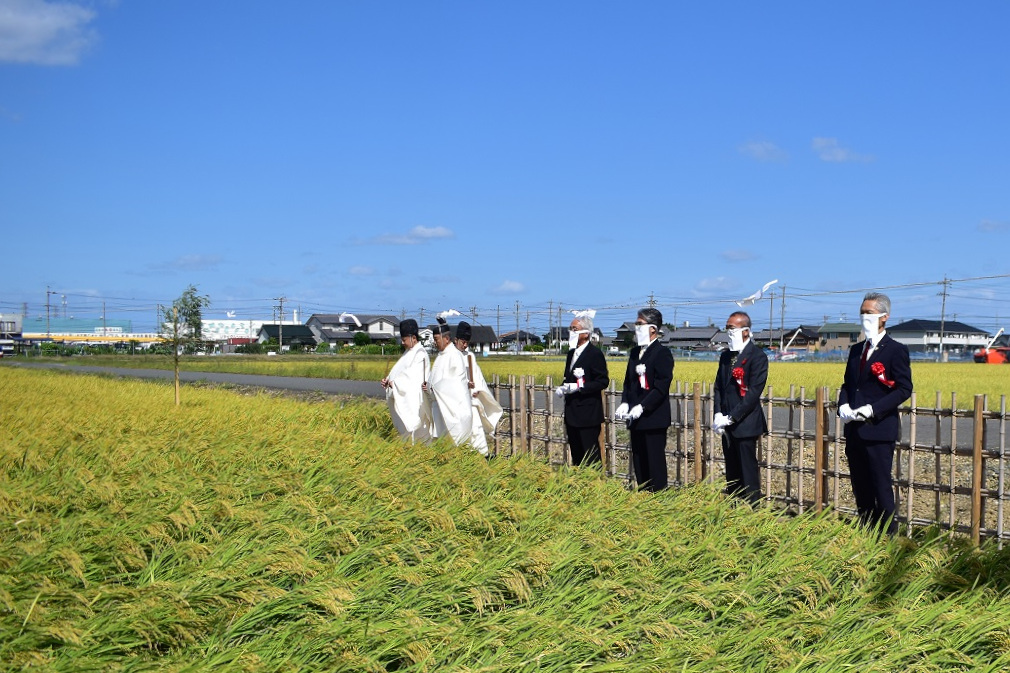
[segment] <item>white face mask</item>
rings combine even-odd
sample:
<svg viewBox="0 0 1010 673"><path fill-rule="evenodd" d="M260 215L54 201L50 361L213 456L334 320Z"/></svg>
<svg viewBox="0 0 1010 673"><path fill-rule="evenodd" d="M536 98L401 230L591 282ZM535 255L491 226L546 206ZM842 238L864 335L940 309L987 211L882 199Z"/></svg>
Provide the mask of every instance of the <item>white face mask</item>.
<svg viewBox="0 0 1010 673"><path fill-rule="evenodd" d="M746 341L743 333L745 328L732 328L726 331L729 339L729 348L731 351L739 353L745 347Z"/></svg>
<svg viewBox="0 0 1010 673"><path fill-rule="evenodd" d="M861 314L862 331L867 340L873 340L879 335L879 319L887 314Z"/></svg>
<svg viewBox="0 0 1010 673"><path fill-rule="evenodd" d="M579 339L580 335L586 333L583 329L578 331L570 331L569 340L569 347L573 350L577 348L579 344Z"/></svg>
<svg viewBox="0 0 1010 673"><path fill-rule="evenodd" d="M636 325L635 330L636 342L638 346L647 346L651 341L650 325Z"/></svg>

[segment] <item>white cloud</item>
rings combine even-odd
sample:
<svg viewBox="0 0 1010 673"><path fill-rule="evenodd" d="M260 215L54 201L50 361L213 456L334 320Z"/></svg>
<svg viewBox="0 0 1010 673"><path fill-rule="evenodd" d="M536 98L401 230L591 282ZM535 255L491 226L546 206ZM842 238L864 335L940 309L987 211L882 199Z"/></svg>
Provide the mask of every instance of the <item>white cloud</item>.
<svg viewBox="0 0 1010 673"><path fill-rule="evenodd" d="M428 239L451 238L454 236L452 231L445 227L432 227L416 226L410 230L410 236L420 239Z"/></svg>
<svg viewBox="0 0 1010 673"><path fill-rule="evenodd" d="M756 254L748 250L742 249L732 249L723 251L720 255L724 260L731 262L740 262L749 261L759 258Z"/></svg>
<svg viewBox="0 0 1010 673"><path fill-rule="evenodd" d="M348 274L355 276L369 276L374 275L375 271L372 267L357 265L358 266L353 266L348 269Z"/></svg>
<svg viewBox="0 0 1010 673"><path fill-rule="evenodd" d="M456 284L462 282L458 276L452 275L437 275L435 276L422 276L418 279L425 284Z"/></svg>
<svg viewBox="0 0 1010 673"><path fill-rule="evenodd" d="M864 155L856 153L849 149L841 147L836 138L816 137L812 140L811 148L822 161L831 162L867 162L875 160L872 155Z"/></svg>
<svg viewBox="0 0 1010 673"><path fill-rule="evenodd" d="M992 220L982 220L977 227L978 231L983 232L1001 232L1010 230L1010 222L1000 222Z"/></svg>
<svg viewBox="0 0 1010 673"><path fill-rule="evenodd" d="M28 63L42 65L77 65L82 54L98 40L97 32L89 28L87 24L95 18L95 12L80 5L69 3L53 3L42 0L4 0L0 5L0 62Z"/></svg>
<svg viewBox="0 0 1010 673"><path fill-rule="evenodd" d="M415 226L406 234L396 233L382 234L378 236L358 242L360 244L397 245L416 245L431 240L453 238L455 232L445 227L433 227Z"/></svg>
<svg viewBox="0 0 1010 673"><path fill-rule="evenodd" d="M512 294L525 292L526 288L525 285L521 282L509 280L505 280L498 286L490 290L494 294Z"/></svg>
<svg viewBox="0 0 1010 673"><path fill-rule="evenodd" d="M708 297L728 294L739 287L739 283L737 280L723 276L714 277L701 279L694 287L694 293L698 296Z"/></svg>
<svg viewBox="0 0 1010 673"><path fill-rule="evenodd" d="M755 160L764 162L783 161L789 157L786 152L773 143L766 141L750 141L738 147L739 152Z"/></svg>

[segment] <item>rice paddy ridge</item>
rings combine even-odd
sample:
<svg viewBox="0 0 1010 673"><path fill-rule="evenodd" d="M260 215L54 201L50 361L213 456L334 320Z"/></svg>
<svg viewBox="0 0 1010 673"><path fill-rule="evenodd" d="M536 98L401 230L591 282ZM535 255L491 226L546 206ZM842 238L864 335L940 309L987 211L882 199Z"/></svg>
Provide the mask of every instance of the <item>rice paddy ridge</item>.
<svg viewBox="0 0 1010 673"><path fill-rule="evenodd" d="M374 402L313 403L194 387L175 408L170 385L0 367L0 633L0 667L12 670L34 665L53 670L238 670L697 671L735 670L888 671L1004 670L1010 663L1010 605L1005 598L1010 575L1007 553L935 535L884 544L830 516L780 519L770 510L750 511L705 485L653 494L631 492L590 470L557 470L525 458L486 460L462 447L405 445L396 438L384 406Z"/></svg>

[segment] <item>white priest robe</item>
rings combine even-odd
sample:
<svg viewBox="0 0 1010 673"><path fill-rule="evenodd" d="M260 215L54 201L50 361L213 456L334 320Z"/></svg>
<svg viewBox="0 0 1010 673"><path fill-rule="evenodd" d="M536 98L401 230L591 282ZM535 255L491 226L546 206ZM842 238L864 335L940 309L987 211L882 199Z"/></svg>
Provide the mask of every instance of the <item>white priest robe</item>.
<svg viewBox="0 0 1010 673"><path fill-rule="evenodd" d="M386 389L386 398L394 426L401 436L414 442L425 442L429 437L428 427L430 423L426 417L423 401L424 394L422 388L430 369L430 362L424 346L418 343L402 355L386 377L389 385Z"/></svg>
<svg viewBox="0 0 1010 673"><path fill-rule="evenodd" d="M432 420L430 432L432 438L450 436L457 445L467 442L470 438L472 423L472 408L465 361L464 356L450 344L436 356L428 380L428 393L426 399L430 405L430 415Z"/></svg>
<svg viewBox="0 0 1010 673"><path fill-rule="evenodd" d="M475 354L467 350L463 352L466 359L468 377L472 377L474 387L471 391L472 408L472 416L471 445L483 455L488 455L488 445L485 433L493 433L495 428L503 413L503 409L491 392L477 363Z"/></svg>

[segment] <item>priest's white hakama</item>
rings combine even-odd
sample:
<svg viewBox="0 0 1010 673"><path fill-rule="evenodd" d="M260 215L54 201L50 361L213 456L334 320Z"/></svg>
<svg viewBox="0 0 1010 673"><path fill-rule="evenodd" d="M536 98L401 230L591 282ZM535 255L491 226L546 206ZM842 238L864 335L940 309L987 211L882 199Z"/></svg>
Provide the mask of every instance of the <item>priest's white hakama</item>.
<svg viewBox="0 0 1010 673"><path fill-rule="evenodd" d="M406 351L396 363L387 377L386 399L394 426L401 436L414 442L428 441L430 420L425 412L424 395L422 388L430 369L429 357L423 345L416 343L413 347Z"/></svg>
<svg viewBox="0 0 1010 673"><path fill-rule="evenodd" d="M467 442L470 438L472 426L472 405L464 355L449 343L436 357L431 369L428 380L428 393L425 398L430 405L432 422L430 432L432 438L450 436L457 445Z"/></svg>
<svg viewBox="0 0 1010 673"><path fill-rule="evenodd" d="M467 375L472 376L474 387L471 391L472 409L472 422L470 442L473 447L483 455L487 455L489 450L485 433L492 433L503 413L502 407L493 396L477 363L475 355L467 349L463 353L468 368Z"/></svg>

